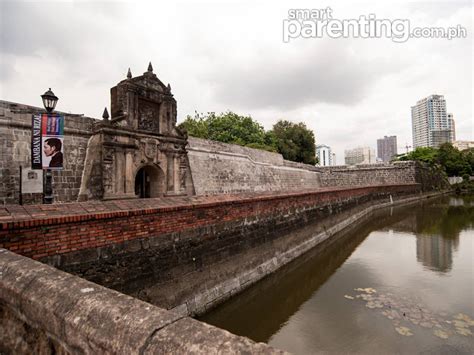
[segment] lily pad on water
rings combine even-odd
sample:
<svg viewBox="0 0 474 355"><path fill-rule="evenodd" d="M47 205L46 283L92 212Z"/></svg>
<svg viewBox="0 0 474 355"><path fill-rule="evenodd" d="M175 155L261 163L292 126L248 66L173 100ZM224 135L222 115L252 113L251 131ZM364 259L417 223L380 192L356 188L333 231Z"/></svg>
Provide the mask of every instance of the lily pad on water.
<svg viewBox="0 0 474 355"><path fill-rule="evenodd" d="M395 328L395 329L400 335L407 336L412 336L413 334L409 328L402 326L398 327Z"/></svg>
<svg viewBox="0 0 474 355"><path fill-rule="evenodd" d="M459 313L453 318L457 320L466 322L469 326L474 326L474 320L469 317L468 315L461 313Z"/></svg>
<svg viewBox="0 0 474 355"><path fill-rule="evenodd" d="M378 292L375 289L371 288L357 288L353 290L356 290L354 291L364 292L370 294Z"/></svg>
<svg viewBox="0 0 474 355"><path fill-rule="evenodd" d="M345 295L343 296L347 299L353 300L355 298L349 295Z"/></svg>
<svg viewBox="0 0 474 355"><path fill-rule="evenodd" d="M434 333L434 335L438 337L443 339L447 339L449 337L448 333L447 333L444 331L440 329L436 329L433 333Z"/></svg>
<svg viewBox="0 0 474 355"><path fill-rule="evenodd" d="M473 334L470 329L466 328L456 328L456 332L459 334L463 335L464 336L468 336Z"/></svg>
<svg viewBox="0 0 474 355"><path fill-rule="evenodd" d="M376 304L374 302L370 301L366 303L366 307L371 308L369 309L373 309L376 308Z"/></svg>
<svg viewBox="0 0 474 355"><path fill-rule="evenodd" d="M468 328L469 326L470 325L466 322L459 320L457 320L457 319L453 321L456 328Z"/></svg>

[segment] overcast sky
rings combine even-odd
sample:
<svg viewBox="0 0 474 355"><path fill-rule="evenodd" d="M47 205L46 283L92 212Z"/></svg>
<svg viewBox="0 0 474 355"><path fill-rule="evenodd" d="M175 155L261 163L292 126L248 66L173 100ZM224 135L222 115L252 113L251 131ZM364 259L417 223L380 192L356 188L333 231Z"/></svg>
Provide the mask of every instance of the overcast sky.
<svg viewBox="0 0 474 355"><path fill-rule="evenodd" d="M156 74L165 84L170 83L178 105L178 122L194 112L221 112L230 110L240 114L250 115L268 130L279 118L304 123L314 131L317 143L330 145L336 153L338 163L342 165L344 149L367 145L376 148L376 139L388 135L397 135L400 152L406 144L412 145L410 108L418 100L435 93L445 95L448 112L453 113L456 121L457 140L473 140L472 76L473 46L472 28L473 10L471 1L425 1L421 2L349 1L209 1L205 2L147 1L122 2L114 1L33 1L25 2L0 0L0 99L38 106L42 106L40 95L50 87L59 98L58 110L100 118L104 107L110 108L110 89L125 77L129 66L134 76L141 75L151 60ZM386 38L298 38L287 43L283 43L283 20L288 17L288 10L296 8L320 9L331 7L333 19L352 19L373 13L379 19L407 19L412 27L454 27L460 25L467 29L467 38L441 39L411 39L401 44Z"/></svg>

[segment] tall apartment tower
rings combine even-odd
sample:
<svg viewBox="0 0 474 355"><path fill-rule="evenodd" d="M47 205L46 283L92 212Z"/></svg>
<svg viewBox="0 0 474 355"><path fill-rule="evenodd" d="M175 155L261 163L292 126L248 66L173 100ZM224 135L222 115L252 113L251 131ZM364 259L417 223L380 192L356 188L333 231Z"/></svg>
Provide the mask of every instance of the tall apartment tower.
<svg viewBox="0 0 474 355"><path fill-rule="evenodd" d="M316 153L319 162L318 165L323 166L331 166L334 164L333 159L333 155L330 147L326 145L322 144L323 145L317 145L316 148Z"/></svg>
<svg viewBox="0 0 474 355"><path fill-rule="evenodd" d="M452 113L448 113L450 114L447 114L448 120L448 127L450 128L451 132L451 142L457 141L456 140L455 127L455 123L453 114Z"/></svg>
<svg viewBox="0 0 474 355"><path fill-rule="evenodd" d="M446 102L443 95L429 95L431 96L418 101L416 105L411 107L412 121L413 147L437 147L442 144L447 142L451 142L454 134L454 118L449 124L446 109Z"/></svg>
<svg viewBox="0 0 474 355"><path fill-rule="evenodd" d="M377 157L384 162L389 162L392 158L398 154L397 151L397 137L395 136L384 136L384 138L378 139L377 142Z"/></svg>

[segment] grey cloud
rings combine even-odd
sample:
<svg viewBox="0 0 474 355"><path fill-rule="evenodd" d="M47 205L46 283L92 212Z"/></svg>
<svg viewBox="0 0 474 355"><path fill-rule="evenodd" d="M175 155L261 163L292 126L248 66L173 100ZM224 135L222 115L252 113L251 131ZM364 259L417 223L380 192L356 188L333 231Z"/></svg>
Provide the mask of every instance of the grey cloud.
<svg viewBox="0 0 474 355"><path fill-rule="evenodd" d="M107 30L106 20L122 16L123 11L120 5L112 4L108 6L97 4L83 4L51 2L15 2L7 1L1 3L0 40L0 49L3 54L30 56L36 55L38 51L43 49L55 55L59 55L68 59L80 56L81 50L90 42L95 43L99 42L108 43L107 36L113 30Z"/></svg>
<svg viewBox="0 0 474 355"><path fill-rule="evenodd" d="M311 104L324 103L347 105L351 105L362 99L377 79L387 67L384 62L368 60L361 61L361 56L353 51L347 46L338 46L314 50L302 56L297 60L288 60L283 53L268 53L256 63L243 65L240 63L225 70L221 67L207 74L205 78L211 82L217 100L232 107L237 106L254 109L263 108L272 108L288 110ZM397 69L392 66L391 70Z"/></svg>

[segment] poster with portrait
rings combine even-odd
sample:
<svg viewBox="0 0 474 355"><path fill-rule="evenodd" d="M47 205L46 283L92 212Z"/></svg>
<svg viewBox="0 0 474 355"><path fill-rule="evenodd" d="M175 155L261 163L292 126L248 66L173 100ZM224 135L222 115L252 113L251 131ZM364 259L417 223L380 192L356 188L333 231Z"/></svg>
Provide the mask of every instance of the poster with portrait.
<svg viewBox="0 0 474 355"><path fill-rule="evenodd" d="M56 114L42 114L32 116L32 144L31 153L32 169L48 169L61 170L64 165L64 116Z"/></svg>
<svg viewBox="0 0 474 355"><path fill-rule="evenodd" d="M63 136L42 136L42 159L43 169L63 169Z"/></svg>

